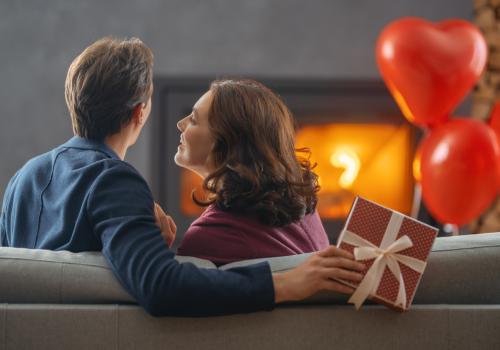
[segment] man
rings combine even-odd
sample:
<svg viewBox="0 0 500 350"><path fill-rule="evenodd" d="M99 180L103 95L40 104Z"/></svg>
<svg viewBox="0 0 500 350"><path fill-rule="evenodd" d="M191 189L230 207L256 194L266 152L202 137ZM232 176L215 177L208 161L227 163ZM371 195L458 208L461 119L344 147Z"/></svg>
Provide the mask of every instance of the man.
<svg viewBox="0 0 500 350"><path fill-rule="evenodd" d="M199 269L188 263L181 264L174 260L174 253L167 248L160 229L155 222L155 209L165 237L171 241L175 229L168 226L168 220L162 211L155 207L152 194L145 181L133 167L124 160L128 148L135 143L150 113L152 86L152 52L138 39L122 40L103 38L85 49L72 63L67 74L65 93L75 136L64 144L27 162L13 177L6 188L0 225L1 243L5 246L74 251L101 251L122 284L148 312L154 315L214 315L247 312L272 309L277 302L303 299L321 290L332 290L350 294L353 290L330 279L336 277L360 281L363 265L354 261L351 254L333 247L316 254L295 269L284 273L272 274L267 263L224 271L212 269Z"/></svg>

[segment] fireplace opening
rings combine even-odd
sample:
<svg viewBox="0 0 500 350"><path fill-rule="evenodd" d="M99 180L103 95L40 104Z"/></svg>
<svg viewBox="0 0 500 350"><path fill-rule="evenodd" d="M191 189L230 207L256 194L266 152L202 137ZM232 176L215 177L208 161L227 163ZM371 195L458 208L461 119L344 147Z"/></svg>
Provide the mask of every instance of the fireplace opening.
<svg viewBox="0 0 500 350"><path fill-rule="evenodd" d="M408 125L360 123L360 124L334 123L325 125L305 125L297 131L297 147L307 147L312 151L310 161L317 164L315 171L318 175L321 189L318 195L318 212L323 219L345 219L353 201L357 195L367 198L388 207L409 215L411 211L413 195L413 181L411 171L411 164L412 160L411 129Z"/></svg>

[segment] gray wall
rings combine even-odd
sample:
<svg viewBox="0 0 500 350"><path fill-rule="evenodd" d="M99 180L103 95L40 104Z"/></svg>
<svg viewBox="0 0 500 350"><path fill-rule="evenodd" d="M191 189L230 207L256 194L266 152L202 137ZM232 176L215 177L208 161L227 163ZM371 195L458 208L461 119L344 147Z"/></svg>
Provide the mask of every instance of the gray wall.
<svg viewBox="0 0 500 350"><path fill-rule="evenodd" d="M0 4L0 115L2 119L0 130L0 198L10 177L28 159L63 142L71 136L71 127L63 96L64 82L67 69L73 58L89 44L104 35L127 36L139 36L155 51L155 74L178 76L212 76L226 74L255 76L329 78L378 78L373 51L377 35L388 22L403 16L417 16L432 20L457 17L471 20L473 12L472 0L289 0L177 0L105 1L101 0L81 1L60 0L46 1L26 1L3 0ZM146 128L139 142L129 153L128 158L146 177L150 178L148 151L150 131Z"/></svg>

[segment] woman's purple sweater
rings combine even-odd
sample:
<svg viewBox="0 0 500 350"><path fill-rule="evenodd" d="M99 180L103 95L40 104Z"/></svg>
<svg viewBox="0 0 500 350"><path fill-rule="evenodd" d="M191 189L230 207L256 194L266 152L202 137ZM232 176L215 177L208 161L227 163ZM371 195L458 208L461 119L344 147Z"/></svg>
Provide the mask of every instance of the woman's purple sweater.
<svg viewBox="0 0 500 350"><path fill-rule="evenodd" d="M178 255L193 256L209 260L219 265L241 260L249 259L291 255L321 250L329 245L328 238L317 212L306 215L300 220L282 227L273 227L259 223L257 219L240 214L223 211L211 204L203 214L190 225L177 252Z"/></svg>

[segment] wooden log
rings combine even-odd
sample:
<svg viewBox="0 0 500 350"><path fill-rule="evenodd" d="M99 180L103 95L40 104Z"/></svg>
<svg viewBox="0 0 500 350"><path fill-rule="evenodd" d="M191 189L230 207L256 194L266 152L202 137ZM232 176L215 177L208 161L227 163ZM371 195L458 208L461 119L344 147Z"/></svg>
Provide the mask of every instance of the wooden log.
<svg viewBox="0 0 500 350"><path fill-rule="evenodd" d="M500 52L491 51L489 54L487 65L487 70L489 71L491 70L496 71L500 70Z"/></svg>
<svg viewBox="0 0 500 350"><path fill-rule="evenodd" d="M474 92L475 99L476 98L482 101L492 101L495 99L496 93L495 88L491 87L488 86L477 90L477 91Z"/></svg>
<svg viewBox="0 0 500 350"><path fill-rule="evenodd" d="M474 0L474 10L477 10L483 7L488 5L488 0Z"/></svg>
<svg viewBox="0 0 500 350"><path fill-rule="evenodd" d="M485 7L477 11L475 23L482 29L486 31L486 30L491 29L496 29L496 17L494 9L490 7Z"/></svg>
<svg viewBox="0 0 500 350"><path fill-rule="evenodd" d="M488 84L493 87L498 91L500 87L500 72L486 72L485 74L487 81Z"/></svg>
<svg viewBox="0 0 500 350"><path fill-rule="evenodd" d="M496 100L500 99L500 0L474 0L474 10L477 24L484 34L490 50L486 70L474 89L472 96L472 102L471 115L475 118L482 120L488 120L492 108ZM497 198L490 208L484 211L481 216L470 224L469 228L472 233L489 232L500 231L500 201L498 195Z"/></svg>
<svg viewBox="0 0 500 350"><path fill-rule="evenodd" d="M470 232L475 233L484 233L495 232L500 229L500 201L498 195L491 206L477 219L470 223L469 228Z"/></svg>
<svg viewBox="0 0 500 350"><path fill-rule="evenodd" d="M471 108L471 116L476 119L481 120L487 120L490 114L491 106L492 105L490 101L485 101L479 102L477 101L475 96L474 95L473 101L474 101Z"/></svg>
<svg viewBox="0 0 500 350"><path fill-rule="evenodd" d="M488 46L491 49L496 49L500 51L500 29L495 29L497 30L486 31L488 32L483 33Z"/></svg>

